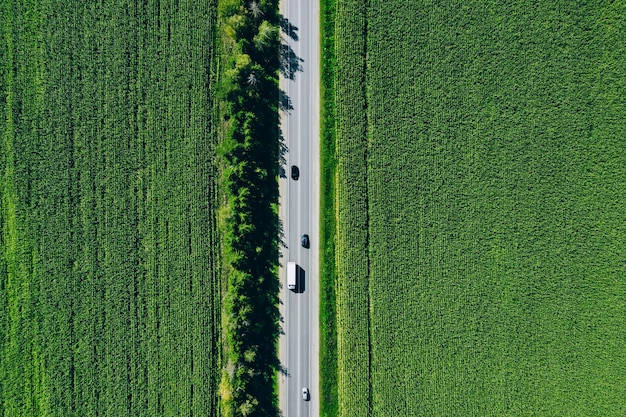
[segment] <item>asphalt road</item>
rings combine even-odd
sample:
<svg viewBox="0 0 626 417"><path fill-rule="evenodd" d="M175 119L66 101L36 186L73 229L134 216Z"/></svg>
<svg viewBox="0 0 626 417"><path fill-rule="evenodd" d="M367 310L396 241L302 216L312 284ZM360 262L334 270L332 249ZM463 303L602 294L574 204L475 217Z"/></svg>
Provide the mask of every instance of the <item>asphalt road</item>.
<svg viewBox="0 0 626 417"><path fill-rule="evenodd" d="M319 417L319 278L319 152L319 55L319 4L317 0L281 0L281 13L293 30L282 31L283 43L291 48L293 55L287 60L293 72L293 78L281 77L280 86L291 102L291 109L281 111L281 127L287 151L285 155L285 178L280 179L280 214L283 224L285 246L282 251L280 278L283 284L281 292L281 310L284 333L279 342L279 356L285 372L279 379L279 402L283 417ZM296 292L287 289L286 265L291 260L301 267L302 275ZM292 164L298 166L300 173L299 180L294 180L290 177ZM302 248L301 243L302 234L310 235L310 248ZM303 401L302 387L307 387L310 392L310 401ZM290 31L297 36L288 36Z"/></svg>

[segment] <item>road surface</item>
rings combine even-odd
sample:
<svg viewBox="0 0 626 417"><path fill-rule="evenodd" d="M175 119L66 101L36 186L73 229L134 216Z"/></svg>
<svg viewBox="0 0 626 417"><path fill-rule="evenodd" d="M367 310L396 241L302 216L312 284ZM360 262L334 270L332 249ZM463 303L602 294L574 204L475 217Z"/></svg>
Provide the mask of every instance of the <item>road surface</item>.
<svg viewBox="0 0 626 417"><path fill-rule="evenodd" d="M282 251L280 278L283 285L281 292L281 310L284 334L279 340L279 356L285 372L279 379L279 402L283 417L319 417L319 411L319 259L319 130L319 0L282 0L280 6L281 13L292 30L282 31L283 43L289 46L293 52L292 59L287 60L293 72L293 79L283 75L279 85L291 102L291 109L281 111L281 128L287 150L285 155L286 163L284 167L286 176L279 181L281 195L279 212L283 225L285 247ZM302 268L303 274L296 292L287 289L286 280L287 261L294 261ZM310 248L302 248L301 243L302 234L310 235ZM298 180L291 179L291 165L298 166L300 175ZM310 392L310 401L303 401L302 396L302 387L307 387Z"/></svg>

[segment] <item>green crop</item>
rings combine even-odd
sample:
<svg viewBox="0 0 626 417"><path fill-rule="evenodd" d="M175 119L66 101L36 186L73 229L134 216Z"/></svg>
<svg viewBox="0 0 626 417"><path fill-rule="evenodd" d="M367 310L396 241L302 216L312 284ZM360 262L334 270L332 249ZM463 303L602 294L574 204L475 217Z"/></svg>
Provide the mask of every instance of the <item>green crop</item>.
<svg viewBox="0 0 626 417"><path fill-rule="evenodd" d="M217 384L220 373L220 332L219 241L216 229L217 192L216 135L214 121L217 2L176 1L146 2L34 1L0 1L0 202L0 416L193 416L217 414Z"/></svg>
<svg viewBox="0 0 626 417"><path fill-rule="evenodd" d="M419 2L398 0L361 2L338 0L335 18L335 91L337 175L337 371L340 416L622 416L626 411L626 300L626 121L626 3L536 2L527 1L498 4L483 1Z"/></svg>

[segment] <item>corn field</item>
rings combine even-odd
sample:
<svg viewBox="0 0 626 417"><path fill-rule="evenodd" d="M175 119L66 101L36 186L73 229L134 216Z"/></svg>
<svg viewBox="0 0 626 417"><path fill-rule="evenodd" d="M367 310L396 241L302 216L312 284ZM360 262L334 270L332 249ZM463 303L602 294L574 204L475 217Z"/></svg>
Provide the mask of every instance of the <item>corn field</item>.
<svg viewBox="0 0 626 417"><path fill-rule="evenodd" d="M216 2L176 1L0 1L0 92L1 247L0 258L0 416L208 416L217 414L217 380L219 376L219 249L215 217L217 208L214 112L215 32Z"/></svg>
<svg viewBox="0 0 626 417"><path fill-rule="evenodd" d="M337 175L337 363L339 416L622 416L626 411L626 246L626 83L626 3L530 2L497 3L482 1L425 2L336 0L335 22L335 88Z"/></svg>

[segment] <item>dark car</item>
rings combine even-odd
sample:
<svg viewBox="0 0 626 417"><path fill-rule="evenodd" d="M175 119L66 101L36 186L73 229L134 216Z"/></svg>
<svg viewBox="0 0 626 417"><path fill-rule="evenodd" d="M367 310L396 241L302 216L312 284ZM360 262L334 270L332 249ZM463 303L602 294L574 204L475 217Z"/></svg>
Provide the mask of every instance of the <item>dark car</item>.
<svg viewBox="0 0 626 417"><path fill-rule="evenodd" d="M309 248L310 244L309 238L308 234L303 234L301 240L302 247L307 248Z"/></svg>
<svg viewBox="0 0 626 417"><path fill-rule="evenodd" d="M291 178L294 180L298 180L299 178L300 172L299 174L299 169L296 165L292 165L291 168Z"/></svg>

